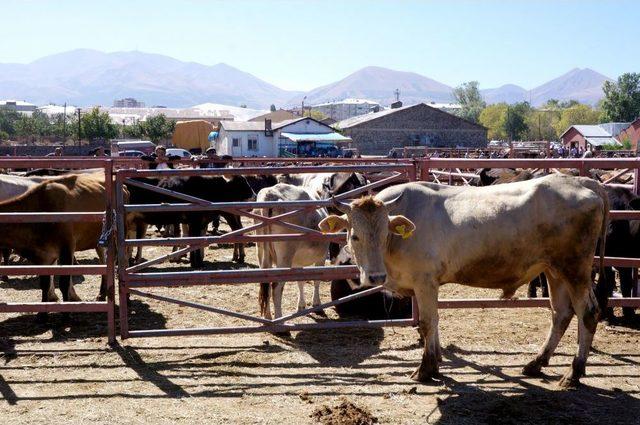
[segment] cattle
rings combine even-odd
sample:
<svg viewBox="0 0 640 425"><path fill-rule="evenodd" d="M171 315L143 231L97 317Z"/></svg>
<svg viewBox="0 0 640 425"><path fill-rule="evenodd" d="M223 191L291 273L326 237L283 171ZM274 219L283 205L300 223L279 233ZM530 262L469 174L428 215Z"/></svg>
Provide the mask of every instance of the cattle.
<svg viewBox="0 0 640 425"><path fill-rule="evenodd" d="M136 178L135 180L162 188L214 202L231 202L246 201L256 197L244 176L221 177L217 176L190 176L188 177L171 177L159 179L143 178ZM211 221L214 214L219 214L225 218L234 231L242 227L241 223L235 214L224 211L185 212L160 212L136 213L133 218L137 229L141 229L145 224L160 225L174 225L178 223L188 224L190 237L203 236L206 224ZM174 203L179 202L176 197L129 185L132 204L145 204ZM190 262L192 267L198 268L203 266L203 254L199 249L190 253ZM237 248L238 252L234 259L244 263L244 247L240 244Z"/></svg>
<svg viewBox="0 0 640 425"><path fill-rule="evenodd" d="M341 318L351 317L355 316L370 320L400 319L412 317L412 302L410 297L401 297L393 296L389 291L382 291L339 304L335 306L335 310ZM331 282L330 292L332 301L366 290L366 288L359 288L360 284L359 279L338 279ZM349 250L344 246L331 262L336 265L353 265L353 260Z"/></svg>
<svg viewBox="0 0 640 425"><path fill-rule="evenodd" d="M601 185L591 179L551 175L543 178L497 186L479 187L446 187L429 183L409 183L387 188L374 197L363 197L347 206L337 205L344 214L327 216L318 227L325 232L335 232L347 229L347 241L359 269L361 285L383 284L387 289L406 295L415 295L419 310L419 327L424 339L424 350L420 367L411 375L414 380L425 382L437 376L441 354L438 333L438 293L440 285L454 282L469 286L513 291L544 271L548 276L552 314L552 324L547 339L538 355L523 368L525 375L539 375L548 362L574 314L578 317L578 349L571 368L559 382L562 387L576 386L584 374L586 362L598 321L600 306L606 301L594 294L591 276L593 257L599 237L605 240L608 217L608 198ZM600 249L600 270L604 268L604 242Z"/></svg>
<svg viewBox="0 0 640 425"><path fill-rule="evenodd" d="M58 264L69 265L73 263L74 252L92 249L97 249L99 239L102 232L102 222L69 222L67 223L22 223L0 224L0 246L15 249L19 254L35 264L42 265ZM50 179L36 185L17 197L0 202L0 212L88 212L105 210L104 174L72 174ZM69 276L60 276L59 285L64 301L80 301ZM39 276L43 302L54 302L58 300L53 288L51 276ZM104 275L98 298L103 299L107 296ZM104 263L104 258L100 254L100 260Z"/></svg>
<svg viewBox="0 0 640 425"><path fill-rule="evenodd" d="M353 172L351 173L326 172L328 173L308 174L291 174L278 176L278 182L290 184L307 188L310 193L312 193L320 199L327 199L334 196L348 192L352 190L367 185L367 180L362 174ZM338 212L330 208L328 212Z"/></svg>
<svg viewBox="0 0 640 425"><path fill-rule="evenodd" d="M289 268L293 267L320 266L324 265L328 246L328 242L299 240L301 241L284 241L260 242L256 243L260 268L284 267ZM279 183L274 186L260 190L257 196L257 202L301 201L318 199L315 193L311 193L305 188L283 183ZM275 318L282 317L282 310L281 305L284 282L275 282L270 285L266 283L261 283L259 294L259 303L261 314L268 319L272 319L269 301L269 293L272 293ZM290 217L286 218L286 222L303 227L315 229L323 219L327 217L327 212L323 207L314 210L306 211ZM290 232L289 228L275 223L255 230L257 235L281 234ZM282 214L291 210L275 207L254 210L255 214L270 217ZM305 309L304 283L299 281L299 291L298 310ZM319 286L320 281L315 281L314 286L313 307L320 305Z"/></svg>
<svg viewBox="0 0 640 425"><path fill-rule="evenodd" d="M640 220L613 220L609 225L607 235L607 241L604 255L612 257L640 258ZM623 187L605 186L612 210L640 210L640 199L629 189ZM623 297L631 297L634 283L632 276L633 268L621 267L616 267L620 280L620 289ZM615 280L614 267L606 266L604 270L607 294L611 296L615 287ZM623 307L623 318L631 322L635 316L635 309L631 307ZM613 309L608 308L605 314L605 319L610 320L614 319Z"/></svg>

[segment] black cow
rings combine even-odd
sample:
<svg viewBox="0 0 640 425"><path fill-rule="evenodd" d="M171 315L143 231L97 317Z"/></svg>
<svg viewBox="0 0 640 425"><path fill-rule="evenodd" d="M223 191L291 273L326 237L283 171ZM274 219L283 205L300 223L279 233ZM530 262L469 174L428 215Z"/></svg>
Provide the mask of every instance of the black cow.
<svg viewBox="0 0 640 425"><path fill-rule="evenodd" d="M412 303L410 297L395 297L387 292L383 291L349 301L335 306L336 311L341 318L348 317L359 317L370 320L403 319L412 317ZM369 288L352 289L348 281L344 279L340 279L331 281L331 298L333 301L355 293L361 292ZM340 250L336 243L330 247L330 254L332 263L339 265L353 265L351 257L345 249ZM354 286L359 285L359 278L354 280Z"/></svg>
<svg viewBox="0 0 640 425"><path fill-rule="evenodd" d="M243 176L233 176L229 178L214 176L190 176L188 177L171 177L160 179L151 179L145 178L137 180L166 189L200 198L213 202L233 202L246 201L254 198L255 194ZM240 220L236 215L223 211L189 212L157 212L137 214L135 222L156 225L174 225L178 223L189 224L189 237L203 236L208 222L217 214L225 218L233 231L242 228ZM173 203L180 202L177 198L129 185L130 197L130 204L144 204ZM190 262L192 267L197 268L203 266L203 256L200 250L190 252ZM244 248L241 243L238 247L238 261L244 261Z"/></svg>

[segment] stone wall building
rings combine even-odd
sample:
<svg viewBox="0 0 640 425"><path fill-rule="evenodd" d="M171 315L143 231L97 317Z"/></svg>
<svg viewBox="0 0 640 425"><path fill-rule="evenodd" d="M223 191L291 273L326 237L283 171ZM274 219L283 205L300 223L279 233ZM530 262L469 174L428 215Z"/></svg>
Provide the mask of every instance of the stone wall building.
<svg viewBox="0 0 640 425"><path fill-rule="evenodd" d="M420 104L401 107L355 117L338 122L335 127L339 129L353 140L352 146L359 149L361 154L380 155L386 154L393 148L401 148L406 146L457 147L487 147L487 129L480 125L466 120L420 102Z"/></svg>

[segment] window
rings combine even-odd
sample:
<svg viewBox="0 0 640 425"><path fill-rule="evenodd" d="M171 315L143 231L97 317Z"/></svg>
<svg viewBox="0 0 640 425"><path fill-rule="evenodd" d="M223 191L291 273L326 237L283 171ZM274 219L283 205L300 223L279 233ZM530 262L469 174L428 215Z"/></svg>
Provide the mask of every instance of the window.
<svg viewBox="0 0 640 425"><path fill-rule="evenodd" d="M232 138L232 146L235 147L239 147L240 141L240 139L238 138Z"/></svg>
<svg viewBox="0 0 640 425"><path fill-rule="evenodd" d="M247 143L247 149L250 151L256 151L258 150L257 143L258 142L256 137L254 135L253 137L249 137Z"/></svg>

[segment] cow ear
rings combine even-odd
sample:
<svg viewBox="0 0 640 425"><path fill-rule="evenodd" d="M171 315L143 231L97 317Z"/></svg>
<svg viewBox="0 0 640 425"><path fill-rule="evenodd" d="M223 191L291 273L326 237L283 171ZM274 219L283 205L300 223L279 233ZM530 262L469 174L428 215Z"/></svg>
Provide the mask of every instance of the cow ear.
<svg viewBox="0 0 640 425"><path fill-rule="evenodd" d="M389 216L389 231L392 233L401 236L404 240L410 237L415 229L415 225L412 221L405 217L400 215L395 216Z"/></svg>
<svg viewBox="0 0 640 425"><path fill-rule="evenodd" d="M330 215L323 219L318 225L319 229L324 233L335 233L345 229L348 227L348 221L346 215L339 216L335 215Z"/></svg>

